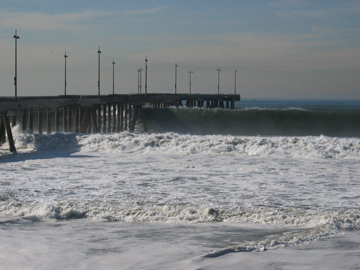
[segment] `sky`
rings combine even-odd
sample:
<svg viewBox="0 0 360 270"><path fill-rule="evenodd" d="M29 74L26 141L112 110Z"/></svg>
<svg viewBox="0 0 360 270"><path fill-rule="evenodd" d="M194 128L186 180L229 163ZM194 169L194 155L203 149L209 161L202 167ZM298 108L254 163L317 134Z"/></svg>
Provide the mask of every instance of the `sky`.
<svg viewBox="0 0 360 270"><path fill-rule="evenodd" d="M138 91L138 68L145 68L145 58L148 58L147 83L148 93L175 93L175 63L177 63L177 93L189 93L190 73L191 69L191 93L217 94L219 84L219 93L232 94L235 90L243 98L340 99L360 99L360 0L275 0L271 1L261 0L225 0L221 1L207 0L135 0L129 1L107 0L98 1L92 0L0 0L0 96L14 96L15 52L15 28L20 39L17 40L18 96L56 96L64 94L65 68L64 55L66 51L67 95L98 95L98 50L100 46L100 90L103 95L113 94L113 67L115 76L115 94L132 94ZM142 73L142 92L145 85L145 69Z"/></svg>

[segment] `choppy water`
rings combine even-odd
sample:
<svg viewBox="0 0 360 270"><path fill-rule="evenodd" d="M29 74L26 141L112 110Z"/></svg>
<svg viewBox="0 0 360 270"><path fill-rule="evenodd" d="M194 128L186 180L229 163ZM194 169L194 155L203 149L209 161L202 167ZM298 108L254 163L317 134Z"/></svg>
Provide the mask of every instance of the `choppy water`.
<svg viewBox="0 0 360 270"><path fill-rule="evenodd" d="M285 126L292 124L286 119L302 112L309 113L317 120L317 113L343 114L359 113L357 107L347 111L346 106L329 104L318 109L310 108L308 102L301 108L281 100L281 105L249 106L232 111L177 108L154 110L150 123L151 133L87 134L57 133L49 135L38 135L15 128L14 136L18 153L13 155L5 153L6 145L1 147L0 165L0 222L1 240L9 246L0 250L9 264L11 258L16 258L14 264L22 268L22 261L29 257L40 256L44 265L52 265L60 259L59 266L90 268L97 266L107 266L112 269L121 268L115 262L124 261L123 269L167 269L171 268L186 269L201 267L210 259L222 263L225 268L229 254L256 251L287 250L339 237L350 230L356 234L360 228L360 139L356 136L313 135L309 136L288 135L274 127L280 134L271 136L262 133L258 136L239 135L231 132L224 119L229 117L233 124L247 113L253 111L259 121L264 117ZM159 117L180 121L191 129L202 123L202 132L176 133L171 131L176 125L159 125ZM8 250L17 250L18 244L26 247L35 246L35 252L25 248L16 257ZM226 125L228 134L213 132L218 129L205 125ZM30 259L30 268L37 269L36 260ZM295 126L300 130L298 123L306 120L302 115ZM359 130L359 124L351 125L351 130Z"/></svg>

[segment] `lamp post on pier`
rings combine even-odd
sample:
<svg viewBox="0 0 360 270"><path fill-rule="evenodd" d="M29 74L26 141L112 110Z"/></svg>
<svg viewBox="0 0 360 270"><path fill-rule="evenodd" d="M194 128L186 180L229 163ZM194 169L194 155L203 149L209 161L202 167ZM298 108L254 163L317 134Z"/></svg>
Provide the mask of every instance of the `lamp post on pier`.
<svg viewBox="0 0 360 270"><path fill-rule="evenodd" d="M142 72L143 70L141 66L140 69L140 89L139 87L140 91L140 95L142 92Z"/></svg>
<svg viewBox="0 0 360 270"><path fill-rule="evenodd" d="M221 69L219 68L217 69L218 73L218 96L220 92L220 90L219 92L220 78L220 73Z"/></svg>
<svg viewBox="0 0 360 270"><path fill-rule="evenodd" d="M114 69L115 63L113 58L112 66L113 64L113 96L114 94L115 84L114 73Z"/></svg>
<svg viewBox="0 0 360 270"><path fill-rule="evenodd" d="M66 53L66 50L65 53L64 57L65 61L65 66L64 81L64 94L66 97L67 91L66 91L67 89L67 72L66 74L67 69L66 71L67 65L67 57L68 57Z"/></svg>
<svg viewBox="0 0 360 270"><path fill-rule="evenodd" d="M140 68L137 70L138 74L138 94L140 94L140 77L141 69Z"/></svg>
<svg viewBox="0 0 360 270"><path fill-rule="evenodd" d="M15 40L15 75L14 79L15 93L15 99L17 99L17 40L21 38L17 35L17 29L15 29L15 35L13 37Z"/></svg>
<svg viewBox="0 0 360 270"><path fill-rule="evenodd" d="M191 69L188 71L189 75L189 92L191 95L191 74L195 72L191 71Z"/></svg>
<svg viewBox="0 0 360 270"><path fill-rule="evenodd" d="M237 71L235 68L234 73L235 77L234 75L235 78L234 87L234 93L236 96L236 75Z"/></svg>
<svg viewBox="0 0 360 270"><path fill-rule="evenodd" d="M175 94L177 94L177 64L175 61Z"/></svg>
<svg viewBox="0 0 360 270"><path fill-rule="evenodd" d="M145 95L147 95L147 71L148 67L147 64L148 60L146 56L145 61Z"/></svg>
<svg viewBox="0 0 360 270"><path fill-rule="evenodd" d="M100 56L101 52L100 49L100 45L97 54L98 52L98 94L100 97Z"/></svg>

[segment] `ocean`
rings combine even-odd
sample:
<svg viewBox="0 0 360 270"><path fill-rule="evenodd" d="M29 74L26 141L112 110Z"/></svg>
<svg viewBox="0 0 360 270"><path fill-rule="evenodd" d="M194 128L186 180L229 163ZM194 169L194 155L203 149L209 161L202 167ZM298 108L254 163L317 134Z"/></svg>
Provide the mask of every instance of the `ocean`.
<svg viewBox="0 0 360 270"><path fill-rule="evenodd" d="M58 132L47 135L39 135L28 130L22 131L21 125L15 126L13 132L17 153L9 154L7 142L0 147L0 269L230 269L359 269L360 262L360 100L274 100L246 99L236 103L236 110L189 108L173 108L145 109L149 133L142 132L140 123L134 133L124 132L108 134L82 134Z"/></svg>

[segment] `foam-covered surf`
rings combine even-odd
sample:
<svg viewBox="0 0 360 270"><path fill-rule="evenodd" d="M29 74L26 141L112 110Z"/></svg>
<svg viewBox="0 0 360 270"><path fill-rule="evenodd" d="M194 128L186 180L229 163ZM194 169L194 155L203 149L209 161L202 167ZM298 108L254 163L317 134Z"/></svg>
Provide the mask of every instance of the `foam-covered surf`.
<svg viewBox="0 0 360 270"><path fill-rule="evenodd" d="M322 136L267 137L259 136L240 136L208 135L204 136L172 133L141 133L137 134L126 132L111 134L88 134L82 135L71 133L56 133L49 135L44 135L34 134L29 131L23 133L19 127L15 127L14 134L17 149L48 150L53 150L70 149L78 151L93 151L123 153L159 153L170 154L174 153L191 154L218 154L227 153L251 156L265 156L303 158L323 158L344 159L348 158L355 159L360 159L360 139L356 138L342 138Z"/></svg>
<svg viewBox="0 0 360 270"><path fill-rule="evenodd" d="M0 214L4 216L16 216L43 220L52 219L58 220L81 219L129 222L185 224L204 223L255 224L269 225L284 229L287 233L269 235L266 239L241 243L227 248L236 251L257 251L301 244L338 235L344 230L360 230L360 206L357 179L359 175L357 166L360 155L360 138L337 138L322 136L287 137L236 136L214 135L195 135L171 133L146 133L90 134L56 133L48 135L37 135L16 127L13 132L19 154L13 155L4 155L0 158L3 164L1 171L5 175L0 192ZM16 169L11 165L11 159L21 166Z"/></svg>

